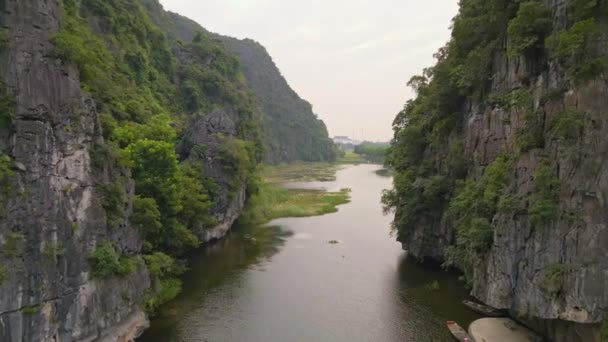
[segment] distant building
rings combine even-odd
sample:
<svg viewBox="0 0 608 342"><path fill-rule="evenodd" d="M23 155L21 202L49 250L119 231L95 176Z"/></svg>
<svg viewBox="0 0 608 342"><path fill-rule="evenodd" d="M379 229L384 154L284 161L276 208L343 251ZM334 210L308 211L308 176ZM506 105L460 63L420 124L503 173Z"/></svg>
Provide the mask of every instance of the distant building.
<svg viewBox="0 0 608 342"><path fill-rule="evenodd" d="M336 144L343 145L356 145L360 144L360 141L349 138L351 137L345 136L335 136L334 135L333 140Z"/></svg>

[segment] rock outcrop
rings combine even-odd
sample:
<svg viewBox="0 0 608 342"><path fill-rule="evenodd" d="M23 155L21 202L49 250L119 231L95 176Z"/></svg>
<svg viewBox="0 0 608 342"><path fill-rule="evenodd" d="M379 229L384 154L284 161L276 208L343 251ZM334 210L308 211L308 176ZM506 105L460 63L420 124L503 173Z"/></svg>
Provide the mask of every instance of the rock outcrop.
<svg viewBox="0 0 608 342"><path fill-rule="evenodd" d="M93 279L87 259L98 240L112 241L122 254L133 255L141 249L139 233L125 221L112 228L108 223L101 204L98 184L128 172L110 164L102 170L94 170L90 154L93 145L102 140L95 104L89 96L82 91L76 68L52 57L50 38L59 28L62 15L60 1L21 0L0 2L0 17L2 28L8 31L7 43L2 51L2 79L8 95L14 99L14 119L11 125L3 128L2 151L11 158L15 169L0 225L0 261L6 274L0 288L0 341L91 341L116 332L116 328L143 314L139 308L140 301L150 282L144 262L138 262L137 270L124 278L103 280ZM145 319L140 319L140 325L146 325ZM133 183L126 189L132 193ZM130 210L128 203L124 203L125 210Z"/></svg>
<svg viewBox="0 0 608 342"><path fill-rule="evenodd" d="M467 259L456 264L465 270L474 296L494 307L509 310L514 316L532 326L553 341L599 341L599 326L606 318L608 307L608 214L608 175L604 166L608 152L608 89L602 72L583 80L575 78L566 61L556 56L555 47L550 47L545 38L559 39L559 35L572 27L574 22L592 19L574 19L574 13L582 3L563 0L533 2L536 8L547 9L548 31L541 34L538 45L525 53L509 53L509 46L514 34L505 27L496 29L504 34L489 55L487 86L480 86L477 94L465 96L460 107L462 125L445 132L445 145L424 148L421 164L443 176L464 179L471 184L482 182L488 167L501 157L510 160L503 190L481 193L497 206L488 219L491 237L489 246L464 247L482 228L472 228L465 233L473 224L463 225L457 221L459 213L449 210L460 190L455 185L441 195L449 199L432 215L423 215L400 232L400 239L408 252L414 257L454 261L449 253L461 248ZM578 39L587 34L588 43L583 49L589 53L600 51L605 62L607 34L604 15L596 11L588 15L599 23L601 30L598 38L588 38L595 33L580 33ZM454 168L445 167L450 161L448 149L462 153L463 176L452 177ZM412 188L424 187L423 178L432 179L433 171L429 171L413 182ZM391 203L398 213L408 204L404 201ZM541 195L543 186L551 188L548 195ZM550 179L550 185L542 185L542 177ZM402 115L417 105L411 102ZM466 37L454 36L452 44ZM395 221L397 230L405 224ZM396 127L397 132L406 128Z"/></svg>
<svg viewBox="0 0 608 342"><path fill-rule="evenodd" d="M206 222L197 227L174 224L183 233L192 230L198 238L192 245L223 237L238 217L248 196L246 186L251 171L259 161L256 155L257 127L247 89L236 69L229 76L221 75L208 64L214 61L228 65L232 60L221 46L208 41L170 51L166 44L166 33L151 24L139 1L93 2L21 0L0 2L0 156L0 341L132 341L149 323L143 308L162 284L158 275L148 271L142 252L155 253L150 244L145 248L143 229L130 221L134 210L133 200L136 194L135 176L119 158L120 148L104 125L142 125L148 115L171 113L180 123L178 153L170 166L191 160L200 162L205 183L215 185L210 212L217 224L214 228ZM112 89L114 79L106 78L103 85L82 77L89 67L97 68L105 61L73 60L64 55L93 51L122 64L117 70L103 70L122 80L115 88L131 91L125 102L119 103L122 95ZM191 79L196 109L186 110L181 98L166 99L170 94L176 97L187 73L185 66L197 68L201 74L216 72L224 88L215 88L216 93ZM128 260L131 268L124 272L111 271L108 276L94 276L91 259L101 244L113 250L104 260ZM116 30L140 30L135 33L127 32L122 41L105 39ZM136 10L126 23L114 20L125 8ZM64 33L63 56L58 53L56 37ZM244 160L238 167L233 164L231 152ZM158 223L160 212L153 200L153 214ZM164 50L160 51L148 46L151 39ZM154 58L167 62L150 66ZM166 125L176 134L175 122ZM142 39L135 43L129 39L137 35ZM220 55L207 56L207 48ZM227 151L230 142L236 146L232 151ZM163 260L174 260L165 254ZM228 89L230 94L217 94Z"/></svg>

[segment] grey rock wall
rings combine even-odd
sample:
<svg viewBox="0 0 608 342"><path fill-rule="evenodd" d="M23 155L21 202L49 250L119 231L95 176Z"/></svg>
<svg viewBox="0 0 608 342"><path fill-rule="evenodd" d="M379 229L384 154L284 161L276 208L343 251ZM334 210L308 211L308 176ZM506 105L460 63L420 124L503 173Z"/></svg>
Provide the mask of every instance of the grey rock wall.
<svg viewBox="0 0 608 342"><path fill-rule="evenodd" d="M608 158L608 88L604 81L595 81L580 85L573 83L559 66L545 58L540 64L522 57L508 58L505 50L494 55L492 91L498 93L519 89L530 89L534 100L534 110L541 113L546 146L522 154L517 143L517 132L526 129L525 116L527 109L519 108L504 109L486 100L467 104L463 136L468 178L479 178L486 167L499 155L508 155L515 161L514 174L507 191L524 199L523 209L507 215L496 214L492 222L495 229L493 244L489 252L477 261L471 281L473 295L482 301L496 307L510 310L512 314L540 331L553 341L599 341L598 329L608 310L608 247L608 173L606 169ZM560 211L565 214L556 222L545 229L531 227L527 213L529 195L534 191L534 173L541 160L548 160L560 181ZM454 243L455 231L445 215L442 219L423 225L404 242L404 248L417 257L443 260L446 247ZM552 135L550 130L559 113L567 109L586 112L581 138L574 142L561 140ZM557 294L548 292L542 286L545 271L554 265L564 265L565 271ZM554 31L567 27L567 0L552 0L547 3L553 8Z"/></svg>
<svg viewBox="0 0 608 342"><path fill-rule="evenodd" d="M15 118L0 146L14 160L15 170L12 191L8 196L4 215L0 221L0 262L7 271L7 280L0 285L0 341L91 341L112 333L122 335L115 327L130 324L132 330L147 323L138 306L144 291L149 285L149 278L144 264L140 262L137 271L123 279L97 280L92 278L87 260L97 241L106 240L113 241L123 255L139 252L141 242L137 232L124 221L117 227L108 227L100 201L100 195L97 185L122 174L125 170L106 168L95 172L91 165L90 151L94 143L102 141L97 115L93 101L81 91L77 68L52 57L52 45L49 40L59 27L61 12L59 0L0 1L1 23L10 33L8 48L2 54L2 78L15 100ZM133 184L127 182L127 192L132 194Z"/></svg>

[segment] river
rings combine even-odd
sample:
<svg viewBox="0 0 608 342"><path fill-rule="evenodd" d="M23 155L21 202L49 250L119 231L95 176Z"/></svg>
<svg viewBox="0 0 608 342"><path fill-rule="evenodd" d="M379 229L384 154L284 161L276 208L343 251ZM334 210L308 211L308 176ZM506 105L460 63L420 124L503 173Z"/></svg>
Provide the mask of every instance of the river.
<svg viewBox="0 0 608 342"><path fill-rule="evenodd" d="M288 184L293 187L324 188L331 191L346 187L352 189L351 202L340 207L337 213L317 217L277 219L267 226L236 226L227 238L204 248L190 259L190 270L184 277L184 290L175 300L165 305L138 342L233 341L403 341L421 342L451 341L445 325L445 320L455 320L465 327L477 317L459 302L469 296L455 274L420 265L407 258L399 243L389 234L391 217L383 215L380 200L382 190L391 187L391 178L378 176L373 172L381 167L373 165L347 166L338 171L336 181Z"/></svg>

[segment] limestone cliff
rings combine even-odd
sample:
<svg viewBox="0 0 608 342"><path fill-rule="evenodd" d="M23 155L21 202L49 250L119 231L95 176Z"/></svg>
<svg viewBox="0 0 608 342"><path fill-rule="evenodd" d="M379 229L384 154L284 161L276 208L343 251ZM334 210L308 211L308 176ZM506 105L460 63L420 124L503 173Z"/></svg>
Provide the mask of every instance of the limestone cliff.
<svg viewBox="0 0 608 342"><path fill-rule="evenodd" d="M238 71L238 61L221 46L201 35L191 43L168 48L167 33L152 24L139 1L0 0L0 210L0 341L128 341L137 336L148 323L143 308L152 309L179 292L178 273L173 273L174 261L196 246L225 235L244 207L250 177L261 157L257 120L247 86Z"/></svg>
<svg viewBox="0 0 608 342"><path fill-rule="evenodd" d="M520 3L514 1L462 2L460 14L455 20L452 41L438 53L438 64L410 82L419 94L396 119L391 161L398 171L394 190L385 195L385 202L396 211L395 227L406 250L415 257L437 259L463 269L475 297L495 307L506 309L554 341L598 341L600 323L606 318L608 307L608 206L608 174L604 167L608 150L608 88L605 81L606 37L606 12L601 2L552 0ZM484 16L493 16L496 20L477 31L467 24ZM458 77L446 81L444 72L451 72ZM468 85L468 76L477 81ZM426 119L417 113L428 113ZM480 67L474 71L472 62Z"/></svg>
<svg viewBox="0 0 608 342"><path fill-rule="evenodd" d="M136 271L122 279L93 279L86 259L98 241L109 240L125 255L136 255L141 247L141 238L125 219L112 228L108 223L101 202L100 190L96 185L121 175L128 176L128 170L109 164L101 170L93 170L90 153L93 144L103 140L94 101L81 90L77 69L71 64L64 64L51 56L50 36L58 31L62 15L59 1L2 1L0 18L3 29L8 31L6 44L2 50L2 79L8 95L14 99L14 118L10 124L2 128L2 151L11 157L13 170L12 187L3 200L4 209L0 225L1 263L5 276L0 288L0 341L52 341L95 340L111 333L121 335L114 329L121 324L126 335L134 327L145 327L146 320L139 307L143 292L149 285L148 270L139 258ZM130 211L130 203L122 203L125 211ZM128 183L127 191L133 193L133 183Z"/></svg>

